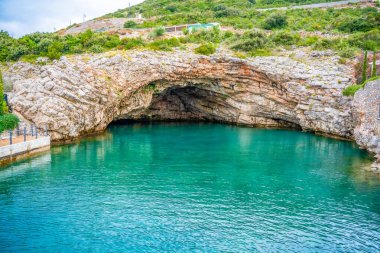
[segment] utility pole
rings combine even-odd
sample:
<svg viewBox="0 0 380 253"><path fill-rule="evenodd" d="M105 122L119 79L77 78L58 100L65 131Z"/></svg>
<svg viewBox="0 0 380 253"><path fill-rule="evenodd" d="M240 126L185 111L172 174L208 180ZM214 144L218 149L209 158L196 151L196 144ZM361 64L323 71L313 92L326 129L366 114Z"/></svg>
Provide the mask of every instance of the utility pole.
<svg viewBox="0 0 380 253"><path fill-rule="evenodd" d="M84 12L83 17L83 24L85 22L86 18L86 14Z"/></svg>

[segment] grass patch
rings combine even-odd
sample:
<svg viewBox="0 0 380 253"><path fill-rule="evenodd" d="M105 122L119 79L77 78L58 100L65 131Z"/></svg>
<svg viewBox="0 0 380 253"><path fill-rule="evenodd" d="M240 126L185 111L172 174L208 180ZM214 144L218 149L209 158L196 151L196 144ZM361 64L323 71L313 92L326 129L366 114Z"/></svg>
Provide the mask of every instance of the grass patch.
<svg viewBox="0 0 380 253"><path fill-rule="evenodd" d="M252 57L265 56L269 56L273 55L272 51L269 49L256 49L258 50L254 50L248 53L249 56Z"/></svg>
<svg viewBox="0 0 380 253"><path fill-rule="evenodd" d="M351 85L347 87L343 90L343 95L346 96L354 96L357 91L364 87L364 85L362 84L359 85L355 84L356 85Z"/></svg>
<svg viewBox="0 0 380 253"><path fill-rule="evenodd" d="M355 93L362 88L364 88L367 83L372 81L379 80L380 80L380 76L378 76L370 78L363 83L364 84L359 84L351 85L347 87L343 90L343 95L346 96L354 96Z"/></svg>

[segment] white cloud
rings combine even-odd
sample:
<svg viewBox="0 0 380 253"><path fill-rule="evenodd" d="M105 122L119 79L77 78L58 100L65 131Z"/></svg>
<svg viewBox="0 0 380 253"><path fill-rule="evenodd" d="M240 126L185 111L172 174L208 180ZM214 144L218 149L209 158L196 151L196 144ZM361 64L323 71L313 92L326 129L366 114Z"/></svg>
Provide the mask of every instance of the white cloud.
<svg viewBox="0 0 380 253"><path fill-rule="evenodd" d="M88 20L117 10L118 9L128 7L129 3L134 4L143 2L143 0L58 0L0 0L0 30L7 30L12 36L19 37L26 34L39 31L40 32L51 32L55 29L60 29L66 27L72 23L77 23L82 22L83 14L86 14Z"/></svg>

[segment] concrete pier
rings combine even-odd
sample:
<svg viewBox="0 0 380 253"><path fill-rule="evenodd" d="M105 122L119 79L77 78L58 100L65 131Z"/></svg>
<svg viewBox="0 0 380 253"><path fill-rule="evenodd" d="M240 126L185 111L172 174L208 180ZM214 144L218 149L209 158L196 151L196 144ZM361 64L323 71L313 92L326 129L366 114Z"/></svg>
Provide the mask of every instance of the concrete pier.
<svg viewBox="0 0 380 253"><path fill-rule="evenodd" d="M14 161L28 157L44 151L50 150L50 146L51 142L50 140L50 136L42 136L37 139L33 139L28 141L0 147L0 165L1 165Z"/></svg>

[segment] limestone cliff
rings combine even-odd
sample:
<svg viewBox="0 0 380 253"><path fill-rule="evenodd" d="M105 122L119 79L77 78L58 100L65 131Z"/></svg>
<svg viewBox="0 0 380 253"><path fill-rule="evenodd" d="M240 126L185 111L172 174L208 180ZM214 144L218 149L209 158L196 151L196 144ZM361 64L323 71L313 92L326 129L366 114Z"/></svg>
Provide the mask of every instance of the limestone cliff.
<svg viewBox="0 0 380 253"><path fill-rule="evenodd" d="M307 131L313 131L345 138L353 138L353 127L351 109L351 99L342 96L342 89L355 81L352 67L338 64L338 57L320 55L308 56L299 52L286 56L259 57L243 60L226 55L207 57L179 51L173 52L131 51L129 52L113 52L96 55L86 55L67 57L44 66L19 62L11 66L4 76L14 84L11 103L15 111L38 126L47 126L54 141L69 140L84 135L102 131L114 120L125 118L182 119L210 120L256 126L295 126Z"/></svg>
<svg viewBox="0 0 380 253"><path fill-rule="evenodd" d="M359 90L355 95L353 103L353 118L355 127L354 132L354 138L359 145L364 148L375 154L378 161L372 165L372 169L380 174L380 80L367 83L364 89Z"/></svg>

